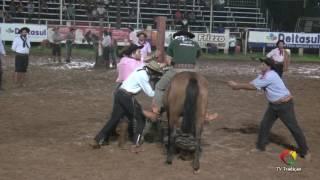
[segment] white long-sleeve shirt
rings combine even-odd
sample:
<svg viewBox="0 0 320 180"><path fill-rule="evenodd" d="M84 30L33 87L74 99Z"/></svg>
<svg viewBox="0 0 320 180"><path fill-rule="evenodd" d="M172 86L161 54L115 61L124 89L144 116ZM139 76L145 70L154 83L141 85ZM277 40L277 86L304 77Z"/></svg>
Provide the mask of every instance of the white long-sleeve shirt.
<svg viewBox="0 0 320 180"><path fill-rule="evenodd" d="M11 48L14 52L22 54L29 54L29 51L31 47L30 40L27 36L26 43L27 41L27 46L23 47L23 39L22 41L21 36L17 36L14 40L12 46L12 48Z"/></svg>
<svg viewBox="0 0 320 180"><path fill-rule="evenodd" d="M150 97L153 97L155 93L154 92L149 82L149 77L146 71L146 70L139 68L132 72L127 79L123 81L122 85L119 87L129 92L135 94L139 93L142 89L144 92L144 93Z"/></svg>
<svg viewBox="0 0 320 180"><path fill-rule="evenodd" d="M0 55L6 55L6 52L4 46L2 42L2 40L0 37Z"/></svg>
<svg viewBox="0 0 320 180"><path fill-rule="evenodd" d="M284 60L284 52L285 54L284 50L285 52L284 48L282 51L283 51L281 55L280 50L279 48L276 48L272 50L266 55L268 58L271 58L275 61L282 63Z"/></svg>

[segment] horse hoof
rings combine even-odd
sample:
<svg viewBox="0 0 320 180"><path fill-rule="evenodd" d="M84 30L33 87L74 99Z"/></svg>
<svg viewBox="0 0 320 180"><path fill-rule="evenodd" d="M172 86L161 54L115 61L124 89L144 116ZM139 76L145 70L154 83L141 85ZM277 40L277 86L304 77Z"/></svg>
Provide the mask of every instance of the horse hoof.
<svg viewBox="0 0 320 180"><path fill-rule="evenodd" d="M172 161L166 161L166 164L171 165L172 163Z"/></svg>
<svg viewBox="0 0 320 180"><path fill-rule="evenodd" d="M200 173L200 169L196 170L194 170L194 174L199 174Z"/></svg>

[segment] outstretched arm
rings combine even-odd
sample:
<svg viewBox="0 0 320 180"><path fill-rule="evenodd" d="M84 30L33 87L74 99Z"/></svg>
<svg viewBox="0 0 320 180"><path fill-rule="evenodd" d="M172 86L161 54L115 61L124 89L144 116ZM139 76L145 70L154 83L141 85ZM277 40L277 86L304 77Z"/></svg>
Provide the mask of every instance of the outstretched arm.
<svg viewBox="0 0 320 180"><path fill-rule="evenodd" d="M234 90L238 90L242 89L247 90L257 90L257 88L253 85L249 83L238 83L234 81L228 81L228 85Z"/></svg>

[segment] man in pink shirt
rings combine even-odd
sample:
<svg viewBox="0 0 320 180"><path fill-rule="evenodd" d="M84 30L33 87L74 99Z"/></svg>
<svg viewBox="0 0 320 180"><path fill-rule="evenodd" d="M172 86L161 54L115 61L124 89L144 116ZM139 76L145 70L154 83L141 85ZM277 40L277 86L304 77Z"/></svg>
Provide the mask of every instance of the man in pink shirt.
<svg viewBox="0 0 320 180"><path fill-rule="evenodd" d="M127 78L133 71L139 67L143 66L144 64L140 59L136 59L131 55L137 53L137 50L140 50L144 47L142 46L138 46L134 44L132 44L122 53L122 57L123 56L120 61L117 65L118 77L116 81L116 82L120 83L127 79Z"/></svg>

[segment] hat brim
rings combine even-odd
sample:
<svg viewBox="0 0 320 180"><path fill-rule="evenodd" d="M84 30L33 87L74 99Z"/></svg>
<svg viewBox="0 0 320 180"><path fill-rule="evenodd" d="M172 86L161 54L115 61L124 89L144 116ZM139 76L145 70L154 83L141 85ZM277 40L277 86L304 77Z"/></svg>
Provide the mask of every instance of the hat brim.
<svg viewBox="0 0 320 180"><path fill-rule="evenodd" d="M134 52L139 49L141 49L145 46L141 45L143 46L131 45L120 54L125 55L130 55Z"/></svg>
<svg viewBox="0 0 320 180"><path fill-rule="evenodd" d="M153 65L150 61L147 65L146 63L146 67L158 73L162 74L163 73L161 67L160 69L160 65L159 67L155 67L154 64ZM158 63L156 61L153 62Z"/></svg>
<svg viewBox="0 0 320 180"><path fill-rule="evenodd" d="M22 27L24 28L19 29L18 33L20 33L24 30L26 30L28 34L29 32L30 34L30 29L26 27Z"/></svg>
<svg viewBox="0 0 320 180"><path fill-rule="evenodd" d="M173 38L175 38L177 36L186 36L192 39L193 38L196 36L192 33L187 31L179 31L173 34Z"/></svg>
<svg viewBox="0 0 320 180"><path fill-rule="evenodd" d="M155 72L162 74L162 71L159 69L155 67L148 65L145 66Z"/></svg>

